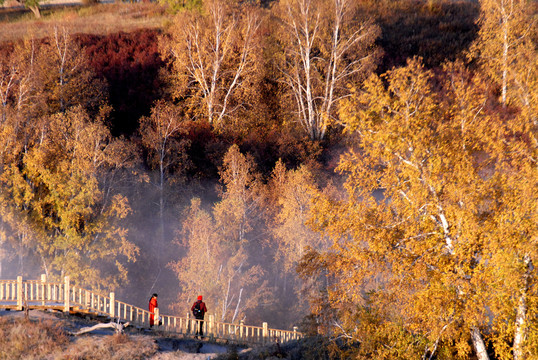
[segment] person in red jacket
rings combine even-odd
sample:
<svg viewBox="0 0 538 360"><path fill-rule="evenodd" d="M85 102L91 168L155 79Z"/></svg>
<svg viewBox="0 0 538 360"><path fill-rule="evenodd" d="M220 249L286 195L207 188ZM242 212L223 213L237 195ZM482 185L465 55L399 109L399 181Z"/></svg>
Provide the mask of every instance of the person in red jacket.
<svg viewBox="0 0 538 360"><path fill-rule="evenodd" d="M150 299L149 301L150 323L150 327L153 327L155 322L154 319L154 314L155 308L159 307L158 306L158 304L157 300L158 294L154 293Z"/></svg>
<svg viewBox="0 0 538 360"><path fill-rule="evenodd" d="M198 338L198 334L203 340L203 325L204 321L203 321L205 313L207 312L207 308L205 303L201 300L203 299L202 295L199 295L196 302L192 305L191 310L196 319L198 320L199 326L196 331L195 338Z"/></svg>

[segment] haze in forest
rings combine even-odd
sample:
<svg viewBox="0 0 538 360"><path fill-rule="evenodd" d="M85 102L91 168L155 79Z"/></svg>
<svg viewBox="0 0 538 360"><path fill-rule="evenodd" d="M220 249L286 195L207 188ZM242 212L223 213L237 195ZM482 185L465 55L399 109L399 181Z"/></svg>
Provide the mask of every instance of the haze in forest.
<svg viewBox="0 0 538 360"><path fill-rule="evenodd" d="M318 351L336 358L349 354L357 358L526 359L538 356L537 289L536 284L537 222L538 4L530 0L428 1L289 0L254 2L219 0L125 4L92 4L59 11L28 0L22 4L47 24L37 29L35 20L7 10L0 25L4 35L0 51L0 277L36 279L44 273L52 280L68 275L73 283L90 289L116 292L116 299L145 308L152 293L158 293L161 313L185 316L198 295L202 294L209 310L221 322L269 323L271 327L289 329L293 326L324 339ZM103 15L107 8L117 15L163 21L158 25L122 24ZM81 30L81 22L109 21L111 31Z"/></svg>

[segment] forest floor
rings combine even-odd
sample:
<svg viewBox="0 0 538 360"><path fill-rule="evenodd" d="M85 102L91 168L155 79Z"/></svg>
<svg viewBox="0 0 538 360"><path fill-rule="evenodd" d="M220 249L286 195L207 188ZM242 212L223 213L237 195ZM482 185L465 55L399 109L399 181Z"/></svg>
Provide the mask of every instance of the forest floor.
<svg viewBox="0 0 538 360"><path fill-rule="evenodd" d="M84 359L117 358L164 360L203 360L220 358L225 359L229 358L228 354L233 353L238 355L253 349L235 348L230 345L178 336L168 336L158 331L152 331L148 329L136 329L132 327L126 327L124 335L118 336L112 328L99 329L76 336L70 334L83 328L92 326L98 323L94 320L53 311L30 310L25 323L25 312L0 310L0 332L8 343L0 346L0 359L9 358L14 355L6 350L11 346L30 350L39 346L43 349L41 354L18 353L22 358L49 359ZM17 326L38 327L48 323L47 331L42 331L39 335L29 334L29 329L22 330L28 337L43 338L45 333L51 333L50 329L55 329L67 339L62 346L57 349L50 345L44 347L42 339L40 343L28 343L29 339L21 340L20 336L10 335Z"/></svg>

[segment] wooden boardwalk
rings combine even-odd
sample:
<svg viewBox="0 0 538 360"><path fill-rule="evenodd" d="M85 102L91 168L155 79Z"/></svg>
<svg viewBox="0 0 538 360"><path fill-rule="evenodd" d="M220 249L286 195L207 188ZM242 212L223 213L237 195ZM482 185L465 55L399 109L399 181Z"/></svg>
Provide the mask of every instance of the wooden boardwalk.
<svg viewBox="0 0 538 360"><path fill-rule="evenodd" d="M63 283L49 282L43 274L40 280L23 280L22 276L14 280L0 280L0 308L17 310L30 309L50 309L72 313L89 314L96 316L103 317L112 321L128 322L133 326L144 328L149 328L150 311L114 299L116 295L112 292L107 295L101 294L75 286L70 283L69 277L65 277ZM303 334L297 331L296 327L291 330L282 330L269 328L266 322L259 326L245 325L242 321L235 324L216 321L214 315L208 315L203 324L204 335L210 339L219 339L244 344L264 344L274 342L285 342L302 338ZM160 314L158 307L153 315L155 319L160 319L160 323L153 328L160 331L188 336L193 336L200 320L188 317L180 317Z"/></svg>

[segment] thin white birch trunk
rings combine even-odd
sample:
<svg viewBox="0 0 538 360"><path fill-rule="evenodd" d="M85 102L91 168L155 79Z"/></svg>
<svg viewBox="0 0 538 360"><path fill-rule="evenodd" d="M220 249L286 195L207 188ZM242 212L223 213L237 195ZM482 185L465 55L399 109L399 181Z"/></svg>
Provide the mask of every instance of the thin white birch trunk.
<svg viewBox="0 0 538 360"><path fill-rule="evenodd" d="M361 70L361 63L368 55L363 57L351 52L353 47L372 32L372 28L361 25L354 31L345 35L342 31L346 24L346 16L351 8L351 2L344 0L328 0L334 7L334 13L325 16L319 3L313 0L296 0L288 2L282 19L289 29L290 38L285 50L287 58L285 68L281 69L288 85L297 104L297 121L312 140L322 140L326 133L330 120L334 116L333 108L339 99L347 96L348 92L342 85L353 75ZM325 43L329 49L327 54L317 53L316 48L322 48ZM322 26L330 26L329 36L322 31ZM347 55L356 59L344 61Z"/></svg>
<svg viewBox="0 0 538 360"><path fill-rule="evenodd" d="M483 340L479 329L475 326L475 327L471 328L471 337L475 352L478 360L489 360L489 356L488 356L485 344Z"/></svg>
<svg viewBox="0 0 538 360"><path fill-rule="evenodd" d="M503 34L503 41L504 39L503 48L503 60L502 83L502 99L501 101L503 106L506 106L507 96L507 84L508 62L508 47L509 49L508 40L508 33L507 35L508 30L507 28L508 24L506 22L502 25L504 25Z"/></svg>
<svg viewBox="0 0 538 360"><path fill-rule="evenodd" d="M241 288L239 294L238 299L233 316L231 321L233 324L239 312L239 308L241 303L242 297L243 288Z"/></svg>
<svg viewBox="0 0 538 360"><path fill-rule="evenodd" d="M523 349L526 338L527 333L526 329L527 309L527 293L529 284L529 280L531 264L530 257L526 254L524 257L525 272L524 277L524 282L522 287L520 290L520 295L518 305L516 312L515 328L513 348L513 356L514 360L520 360L524 359L524 353Z"/></svg>
<svg viewBox="0 0 538 360"><path fill-rule="evenodd" d="M235 12L226 8L225 3L221 1L216 1L207 9L208 13L200 19L192 21L180 30L182 35L179 41L184 42L186 55L180 50L172 49L171 53L181 64L188 74L190 87L201 91L199 95L206 108L208 123L219 126L228 116L247 104L232 104L235 96L243 85L244 77L250 69L251 63L251 56L255 47L255 34L260 25L260 20L258 14L247 9L249 12L243 15L239 11ZM244 38L237 36L240 32L243 24L245 28ZM241 49L239 55L234 53L237 48Z"/></svg>

